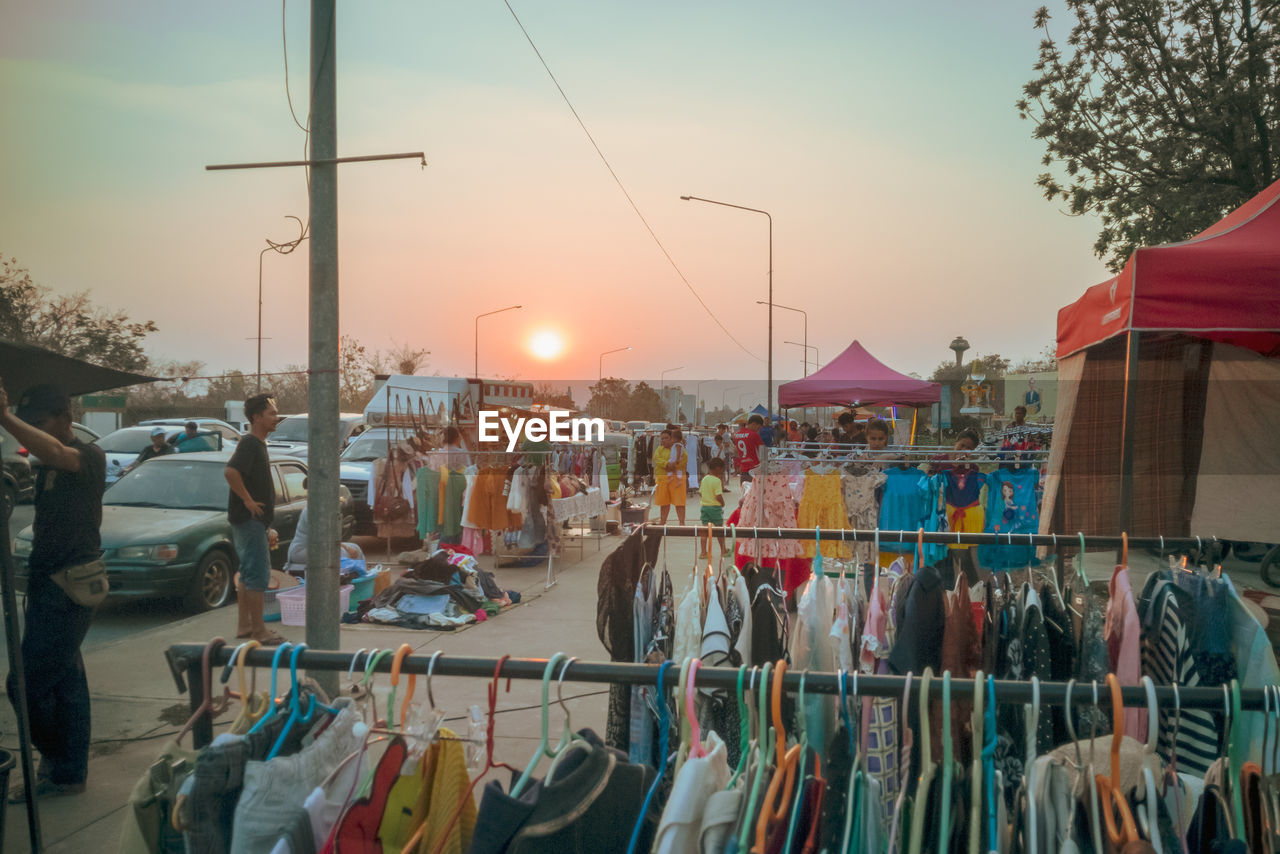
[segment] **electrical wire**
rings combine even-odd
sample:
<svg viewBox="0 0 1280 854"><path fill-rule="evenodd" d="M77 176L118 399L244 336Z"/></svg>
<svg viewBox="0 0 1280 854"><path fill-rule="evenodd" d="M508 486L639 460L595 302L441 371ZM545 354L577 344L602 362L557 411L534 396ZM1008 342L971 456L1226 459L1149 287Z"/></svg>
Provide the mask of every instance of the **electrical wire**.
<svg viewBox="0 0 1280 854"><path fill-rule="evenodd" d="M761 362L762 358L751 351L737 339L708 306L678 265L658 236L596 141L508 0L502 0L507 8L576 120L608 171L648 233L678 276L707 314L733 343L749 356Z"/></svg>

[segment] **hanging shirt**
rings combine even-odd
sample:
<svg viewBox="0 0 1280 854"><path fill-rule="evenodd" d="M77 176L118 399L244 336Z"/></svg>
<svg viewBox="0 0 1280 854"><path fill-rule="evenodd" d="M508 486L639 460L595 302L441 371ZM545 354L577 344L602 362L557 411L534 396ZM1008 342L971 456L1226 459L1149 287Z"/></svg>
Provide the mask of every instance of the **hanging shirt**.
<svg viewBox="0 0 1280 854"><path fill-rule="evenodd" d="M987 475L987 502L985 528L987 533L1008 534L1022 534L1037 533L1039 525L1039 512L1036 497L1039 473L1035 468L1002 469ZM999 546L985 545L978 548L978 559L983 566L995 570L1027 567L1035 562L1033 545L1016 544Z"/></svg>
<svg viewBox="0 0 1280 854"><path fill-rule="evenodd" d="M879 527L883 530L904 531L914 531L925 526L931 509L928 505L926 489L922 488L922 483L928 483L922 470L913 466L904 468L896 466L886 469L880 505ZM887 543L882 541L880 547L883 552L911 552L916 549L913 542Z"/></svg>
<svg viewBox="0 0 1280 854"><path fill-rule="evenodd" d="M739 472L749 472L759 465L759 448L765 444L758 431L751 430L744 427L733 434L733 445L736 450L736 463Z"/></svg>

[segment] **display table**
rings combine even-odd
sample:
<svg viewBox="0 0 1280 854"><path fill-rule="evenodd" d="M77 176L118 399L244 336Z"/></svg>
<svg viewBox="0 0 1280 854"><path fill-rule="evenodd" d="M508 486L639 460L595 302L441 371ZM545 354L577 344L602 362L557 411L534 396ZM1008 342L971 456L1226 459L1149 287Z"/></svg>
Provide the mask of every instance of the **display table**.
<svg viewBox="0 0 1280 854"><path fill-rule="evenodd" d="M558 523L577 518L592 518L605 514L605 497L598 487L591 487L586 492L565 498L551 500L552 508Z"/></svg>

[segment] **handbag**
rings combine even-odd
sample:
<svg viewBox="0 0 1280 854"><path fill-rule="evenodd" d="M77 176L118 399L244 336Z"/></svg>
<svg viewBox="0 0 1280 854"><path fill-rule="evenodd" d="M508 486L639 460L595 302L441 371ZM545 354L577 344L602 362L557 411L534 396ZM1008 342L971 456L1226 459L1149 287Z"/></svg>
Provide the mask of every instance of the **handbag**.
<svg viewBox="0 0 1280 854"><path fill-rule="evenodd" d="M391 472L394 467L394 453L385 462L382 481L374 505L374 517L376 521L387 522L395 522L404 520L411 515L412 508L407 500L400 492L400 486L391 476Z"/></svg>
<svg viewBox="0 0 1280 854"><path fill-rule="evenodd" d="M51 574L51 578L76 605L92 608L100 604L108 596L109 588L105 563L100 559L95 560L62 569Z"/></svg>

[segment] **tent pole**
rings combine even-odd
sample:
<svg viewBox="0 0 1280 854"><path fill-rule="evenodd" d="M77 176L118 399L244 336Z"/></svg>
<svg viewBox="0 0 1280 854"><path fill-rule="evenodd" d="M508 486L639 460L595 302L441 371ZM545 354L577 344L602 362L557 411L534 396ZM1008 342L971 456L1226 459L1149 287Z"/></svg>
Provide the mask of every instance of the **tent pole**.
<svg viewBox="0 0 1280 854"><path fill-rule="evenodd" d="M1132 524L1133 482L1135 445L1134 424L1136 412L1138 384L1139 332L1130 328L1127 334L1127 341L1124 386L1123 415L1121 441L1119 509L1119 532L1135 533L1130 530Z"/></svg>
<svg viewBox="0 0 1280 854"><path fill-rule="evenodd" d="M32 852L43 852L41 827L35 797L37 777L32 750L21 642L17 601L14 589L14 576L8 517L0 517L0 600L2 600L5 636L12 679L11 697L17 722L17 734L25 797L30 846Z"/></svg>

